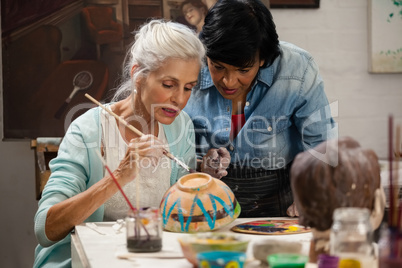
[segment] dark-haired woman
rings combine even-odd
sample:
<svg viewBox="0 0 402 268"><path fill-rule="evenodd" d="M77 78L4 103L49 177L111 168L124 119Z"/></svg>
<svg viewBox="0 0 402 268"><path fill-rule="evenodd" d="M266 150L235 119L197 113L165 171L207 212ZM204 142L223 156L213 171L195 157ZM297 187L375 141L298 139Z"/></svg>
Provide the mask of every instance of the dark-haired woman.
<svg viewBox="0 0 402 268"><path fill-rule="evenodd" d="M207 66L201 70L198 84L194 90L185 109L192 119L195 127L196 134L197 156L210 159L210 163L219 166L219 159L230 159L230 164L222 180L231 187L242 208L241 217L297 216L290 185L289 172L292 161L298 153L314 147L323 141L337 136L337 128L331 114L323 83L316 64L308 52L292 44L279 41L271 13L259 0L221 0L216 3L208 13L200 37L207 50ZM228 150L230 157L226 155Z"/></svg>

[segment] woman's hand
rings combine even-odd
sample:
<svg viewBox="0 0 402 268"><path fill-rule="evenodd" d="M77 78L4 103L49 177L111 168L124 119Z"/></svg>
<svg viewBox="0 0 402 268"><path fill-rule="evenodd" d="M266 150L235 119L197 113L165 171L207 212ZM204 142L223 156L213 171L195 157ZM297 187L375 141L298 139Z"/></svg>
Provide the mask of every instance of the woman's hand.
<svg viewBox="0 0 402 268"><path fill-rule="evenodd" d="M58 241L64 238L76 225L81 223L118 191L116 184L109 176L106 176L83 192L52 206L48 211L46 221L45 230L47 238L52 241ZM141 165L156 165L163 154L164 148L162 142L152 135L143 135L142 137L131 140L124 159L120 162L119 167L112 172L121 186L123 186L134 179L138 171L136 162L138 158L138 168L141 168Z"/></svg>
<svg viewBox="0 0 402 268"><path fill-rule="evenodd" d="M156 166L163 155L165 150L163 144L158 138L153 135L144 135L140 137L132 139L130 142L128 149L124 158L120 163L117 169L113 172L120 184L124 185L134 179L138 171L137 168L145 167Z"/></svg>
<svg viewBox="0 0 402 268"><path fill-rule="evenodd" d="M289 208L287 210L287 215L291 217L298 217L299 215L299 213L296 206L294 202L293 202L291 206L289 206Z"/></svg>
<svg viewBox="0 0 402 268"><path fill-rule="evenodd" d="M201 165L201 172L203 172L207 173L212 176L219 179L227 175L228 173L226 170L230 163L231 158L229 153L226 148L222 147L218 148L220 149L216 149L214 148L210 149L204 157L203 157Z"/></svg>

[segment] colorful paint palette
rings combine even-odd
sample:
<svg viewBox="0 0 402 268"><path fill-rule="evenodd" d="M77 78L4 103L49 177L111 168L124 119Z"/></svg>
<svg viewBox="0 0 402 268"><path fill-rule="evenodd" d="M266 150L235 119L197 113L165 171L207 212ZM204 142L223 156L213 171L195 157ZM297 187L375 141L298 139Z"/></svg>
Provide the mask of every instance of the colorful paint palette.
<svg viewBox="0 0 402 268"><path fill-rule="evenodd" d="M310 229L305 227L298 224L298 220L297 219L293 220L260 220L252 221L236 225L230 229L235 232L253 234L274 235L278 235L297 234L310 232Z"/></svg>

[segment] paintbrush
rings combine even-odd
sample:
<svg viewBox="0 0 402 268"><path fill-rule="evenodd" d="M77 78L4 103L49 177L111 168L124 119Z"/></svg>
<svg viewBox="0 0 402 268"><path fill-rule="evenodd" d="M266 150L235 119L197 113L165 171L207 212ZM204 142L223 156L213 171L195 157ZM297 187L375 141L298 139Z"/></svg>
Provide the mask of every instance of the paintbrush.
<svg viewBox="0 0 402 268"><path fill-rule="evenodd" d="M393 227L394 221L394 200L393 179L393 170L392 166L393 160L393 117L391 114L388 119L388 130L389 140L388 138L389 145L388 149L389 157L389 206L388 225L389 227Z"/></svg>
<svg viewBox="0 0 402 268"><path fill-rule="evenodd" d="M401 257L400 255L400 251L401 243L400 245L401 237L400 232L401 232L400 228L401 220L401 202L402 200L399 200L399 193L400 189L399 180L399 172L400 150L400 136L401 132L400 125L396 125L396 133L395 142L396 147L395 166L395 170L393 178L394 193L394 208L393 217L396 236L396 238L394 248L394 253L393 255L398 258Z"/></svg>
<svg viewBox="0 0 402 268"><path fill-rule="evenodd" d="M129 200L124 191L115 177L104 159L103 158L97 150L97 154L98 156L101 160L105 168L109 174L112 178L116 185L126 201L130 208L133 212L134 213L135 213L135 209L131 202Z"/></svg>
<svg viewBox="0 0 402 268"><path fill-rule="evenodd" d="M396 133L395 142L396 144L395 169L393 177L393 181L394 191L393 195L394 199L394 225L399 231L399 215L398 217L399 211L399 193L400 189L399 180L399 171L400 151L400 125L396 125Z"/></svg>
<svg viewBox="0 0 402 268"><path fill-rule="evenodd" d="M119 183L115 177L104 159L98 151L95 151L102 162L105 168L115 183L125 200L136 218L135 224L135 228L136 234L138 233L139 235L139 228L142 227L145 231L147 235L147 239L149 239L150 235L145 227L141 222L139 212L140 214L139 199L139 193L138 189L139 185L140 184L136 183L137 191L136 199L137 203L137 209L136 211L134 207L127 196ZM136 176L136 180L138 181L140 177ZM138 176L138 171L137 174Z"/></svg>
<svg viewBox="0 0 402 268"><path fill-rule="evenodd" d="M118 121L125 125L128 128L133 131L136 135L140 136L140 137L144 135L143 133L119 116L103 105L88 94L85 94L85 96L100 107L111 115L115 117ZM178 164L183 168L189 172L192 173L196 172L195 170L191 169L183 162L178 159L169 152L165 150L164 149L164 154L170 159L174 161Z"/></svg>

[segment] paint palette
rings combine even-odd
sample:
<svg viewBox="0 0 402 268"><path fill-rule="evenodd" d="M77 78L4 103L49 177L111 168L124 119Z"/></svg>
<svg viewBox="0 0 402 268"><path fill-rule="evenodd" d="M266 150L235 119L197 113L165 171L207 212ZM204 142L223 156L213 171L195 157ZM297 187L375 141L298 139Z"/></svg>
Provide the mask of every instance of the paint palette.
<svg viewBox="0 0 402 268"><path fill-rule="evenodd" d="M252 221L236 225L230 229L235 232L253 234L274 235L278 235L297 234L310 232L310 228L306 228L298 224L298 220L297 219L293 220L260 220Z"/></svg>

